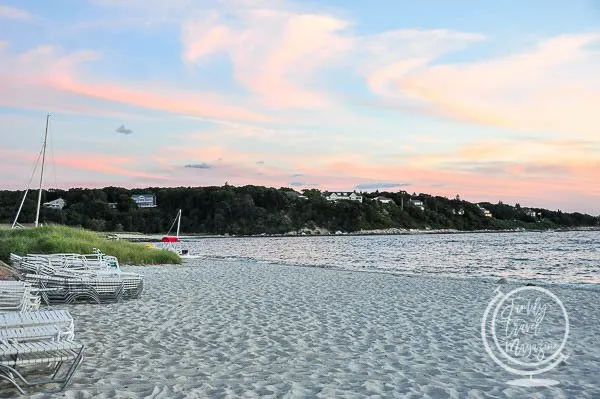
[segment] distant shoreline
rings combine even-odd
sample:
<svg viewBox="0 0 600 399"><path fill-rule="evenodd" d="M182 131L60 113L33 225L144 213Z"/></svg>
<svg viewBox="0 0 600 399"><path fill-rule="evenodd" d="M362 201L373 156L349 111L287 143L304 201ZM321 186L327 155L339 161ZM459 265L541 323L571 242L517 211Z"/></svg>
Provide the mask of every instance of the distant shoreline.
<svg viewBox="0 0 600 399"><path fill-rule="evenodd" d="M250 235L186 234L180 235L180 240L186 240L216 238L252 238L275 237L321 237L344 236L374 236L397 235L450 234L496 233L553 232L586 231L600 231L600 227L588 226L583 227L564 228L546 229L526 229L522 228L495 230L488 229L474 230L432 229L385 229L350 232L332 232L303 230L298 232L290 232L283 234L266 234L266 233ZM165 234L147 234L132 232L126 233L106 233L113 238L132 241L147 242L159 242Z"/></svg>

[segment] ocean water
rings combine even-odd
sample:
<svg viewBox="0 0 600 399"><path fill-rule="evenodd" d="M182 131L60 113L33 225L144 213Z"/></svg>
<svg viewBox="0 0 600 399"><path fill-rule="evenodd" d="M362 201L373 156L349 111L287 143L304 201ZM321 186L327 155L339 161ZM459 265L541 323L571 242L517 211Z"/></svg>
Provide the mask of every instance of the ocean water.
<svg viewBox="0 0 600 399"><path fill-rule="evenodd" d="M448 276L462 278L502 278L560 284L585 284L591 287L600 288L600 231L558 231L552 232L425 234L368 236L320 236L207 238L185 241L184 246L189 248L190 253L206 259L221 259L240 260L298 266L330 268L344 270L411 275Z"/></svg>

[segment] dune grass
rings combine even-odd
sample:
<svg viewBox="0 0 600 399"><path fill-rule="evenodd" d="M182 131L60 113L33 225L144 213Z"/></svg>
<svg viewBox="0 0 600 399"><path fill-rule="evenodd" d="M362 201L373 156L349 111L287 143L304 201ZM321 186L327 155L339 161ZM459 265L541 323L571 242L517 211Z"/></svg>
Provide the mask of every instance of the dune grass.
<svg viewBox="0 0 600 399"><path fill-rule="evenodd" d="M10 252L20 255L24 255L28 253L72 253L91 254L94 247L106 254L117 257L121 264L143 265L150 264L181 264L181 259L176 253L165 250L147 247L143 244L130 242L122 240L109 240L103 237L98 233L80 228L76 228L58 225L48 225L43 227L22 229L0 230L0 260L8 261Z"/></svg>

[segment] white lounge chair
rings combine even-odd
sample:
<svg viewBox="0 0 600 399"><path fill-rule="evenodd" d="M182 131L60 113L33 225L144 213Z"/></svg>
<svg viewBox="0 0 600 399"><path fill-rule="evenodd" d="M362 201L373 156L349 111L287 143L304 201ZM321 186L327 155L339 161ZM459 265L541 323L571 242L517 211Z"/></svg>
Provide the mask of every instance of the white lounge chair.
<svg viewBox="0 0 600 399"><path fill-rule="evenodd" d="M0 330L35 327L52 326L59 330L57 340L73 340L74 336L74 321L68 310L44 310L32 312L13 312L0 314Z"/></svg>
<svg viewBox="0 0 600 399"><path fill-rule="evenodd" d="M28 274L24 277L29 281L37 283L41 289L41 296L47 304L84 302L105 303L117 302L122 299L124 291L124 285L122 279L118 278L106 278L94 276L77 276L72 274L52 276L31 274Z"/></svg>
<svg viewBox="0 0 600 399"><path fill-rule="evenodd" d="M11 253L11 263L16 267L21 261L40 262L44 262L53 267L58 268L63 268L83 270L110 270L118 272L120 271L119 263L116 257L104 254L99 250L94 248L93 254L79 254L71 253L49 254L29 254L25 257L13 256Z"/></svg>
<svg viewBox="0 0 600 399"><path fill-rule="evenodd" d="M0 313L4 312L21 311L33 311L39 309L40 303L40 298L38 294L38 290L32 287L29 283L21 281L0 281Z"/></svg>
<svg viewBox="0 0 600 399"><path fill-rule="evenodd" d="M99 250L94 250L94 254L89 255L69 254L56 254L48 255L30 254L26 256L11 255L12 266L21 273L25 279L41 289L41 297L45 303L71 303L79 301L89 301L98 303L115 302L125 299L134 299L139 297L143 290L143 276L136 273L127 273L121 272L116 258L102 254Z"/></svg>
<svg viewBox="0 0 600 399"><path fill-rule="evenodd" d="M0 340L0 378L9 382L17 388L22 394L27 394L24 388L33 386L51 384L61 384L61 390L65 387L82 361L85 347L81 344L69 341L42 341L15 343ZM23 376L23 372L32 366L53 366L50 377L30 381ZM70 362L66 370L59 376L60 371L66 363Z"/></svg>
<svg viewBox="0 0 600 399"><path fill-rule="evenodd" d="M16 312L0 314L0 379L8 381L24 394L27 387L49 384L59 384L64 388L83 359L84 345L72 341L74 337L74 327L73 318L67 310L45 310L30 312ZM38 376L41 371L49 371L50 376L37 379L26 379L23 374L35 371Z"/></svg>
<svg viewBox="0 0 600 399"><path fill-rule="evenodd" d="M51 341L59 341L61 336L61 332L59 328L53 325L38 325L40 326L35 326L4 328L0 328L0 341L11 342L13 343L18 342L23 342L44 340Z"/></svg>

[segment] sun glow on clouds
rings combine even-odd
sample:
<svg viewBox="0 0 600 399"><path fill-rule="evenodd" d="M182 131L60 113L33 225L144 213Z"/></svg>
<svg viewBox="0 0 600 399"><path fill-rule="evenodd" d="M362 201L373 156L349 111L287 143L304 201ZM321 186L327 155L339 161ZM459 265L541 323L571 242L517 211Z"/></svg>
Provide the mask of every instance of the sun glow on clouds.
<svg viewBox="0 0 600 399"><path fill-rule="evenodd" d="M138 34L160 28L181 41L181 50L178 73L143 78L120 67L118 51L160 64L161 44L113 49L80 28L86 47L72 48L42 41L24 46L18 35L0 38L0 107L21 112L39 110L66 113L82 118L111 118L110 126L130 125L129 118L137 118L135 139L144 140L144 145L119 150L120 156L100 153L92 148L60 158L65 173L75 175L75 170L95 172L88 185L115 179L159 185L258 184L344 190L400 182L411 182L406 191L465 196L490 201L525 198L543 207L552 198L567 203L573 191L572 209L597 209L599 191L594 177L599 171L600 138L595 117L600 103L600 35L594 32L559 34L540 39L533 45L489 57L450 63L448 56L503 40L468 29L424 29L414 25L366 34L360 33L361 19L352 21L338 13L328 13L308 4L266 0L207 2L178 1L168 9L158 0L93 0L99 19L89 25L94 32L102 30L102 18L131 19L127 29L135 29L135 21L145 21ZM41 12L0 6L0 18L10 18L12 23L30 23ZM208 91L193 78L198 74L208 80L217 69L222 80L223 71L231 73L221 90ZM87 141L102 137L91 119L86 126ZM0 124L18 132L20 127L0 112ZM167 131L153 129L152 120L169 120ZM324 80L332 73L345 84ZM55 33L56 26L47 29L50 37ZM119 25L109 24L113 33Z"/></svg>
<svg viewBox="0 0 600 399"><path fill-rule="evenodd" d="M143 181L149 184L158 184L166 182L170 177L163 173L158 174L145 172L142 167L145 160L136 158L101 154L96 154L92 152L80 153L69 153L64 151L56 155L48 153L44 183L45 186L66 188L71 187L102 187L110 184L104 182L118 181L130 185L136 181ZM4 180L5 188L22 190L26 186L28 178L31 174L37 154L0 150L0 156L7 161L7 171L11 171ZM39 174L39 163L35 172ZM86 184L76 183L82 181ZM10 168L14 168L14 174Z"/></svg>
<svg viewBox="0 0 600 399"><path fill-rule="evenodd" d="M204 58L218 52L227 53L233 62L235 78L238 82L270 107L281 108L318 108L329 105L331 100L326 94L310 88L306 83L315 71L323 68L340 56L349 51L352 45L352 39L341 34L348 25L345 21L328 16L312 14L295 14L283 11L261 10L241 12L235 24L228 25L219 14L215 13L206 18L188 20L183 24L182 40L185 48L184 57L185 61L193 64L201 62Z"/></svg>
<svg viewBox="0 0 600 399"><path fill-rule="evenodd" d="M397 67L387 71L387 75L383 79L375 73L374 77L384 81L373 89L380 94L421 101L430 112L465 121L494 125L525 131L550 131L592 136L598 135L593 122L597 109L593 104L600 100L600 75L596 72L600 67L600 53L587 47L593 44L600 44L600 35L584 34L561 36L545 40L529 51L485 61L461 64L431 65L413 60L413 64L406 68ZM381 88L384 84L391 89L385 93Z"/></svg>
<svg viewBox="0 0 600 399"><path fill-rule="evenodd" d="M71 168L80 169L96 172L103 174L110 174L127 176L132 177L139 177L156 180L167 180L166 176L148 173L127 168L127 165L135 161L127 158L88 154L84 155L70 154L57 159L56 162L58 165L67 166Z"/></svg>
<svg viewBox="0 0 600 399"><path fill-rule="evenodd" d="M233 120L241 119L258 122L268 121L269 118L241 107L232 106L219 99L217 94L199 93L179 88L174 89L162 84L153 84L136 86L113 83L98 83L96 78L93 83L87 83L81 71L83 64L98 60L102 57L98 52L89 50L66 52L56 47L43 45L17 54L0 53L0 87L15 95L1 96L0 105L28 108L28 99L35 109L43 106L53 109L65 109L69 112L76 108L82 113L98 113L80 107L80 99L93 99L111 103L121 103L151 110L171 112L175 114L200 116ZM57 103L54 94L59 94L58 98L63 103Z"/></svg>

